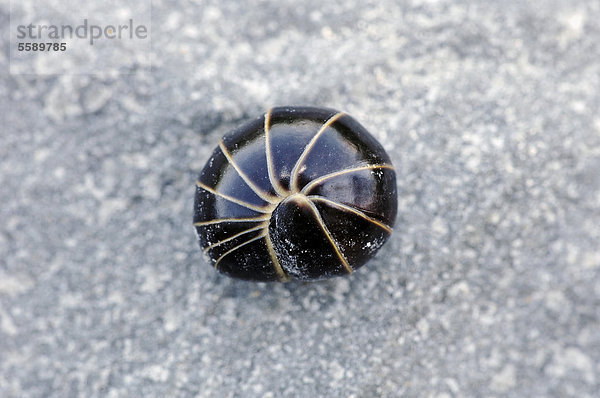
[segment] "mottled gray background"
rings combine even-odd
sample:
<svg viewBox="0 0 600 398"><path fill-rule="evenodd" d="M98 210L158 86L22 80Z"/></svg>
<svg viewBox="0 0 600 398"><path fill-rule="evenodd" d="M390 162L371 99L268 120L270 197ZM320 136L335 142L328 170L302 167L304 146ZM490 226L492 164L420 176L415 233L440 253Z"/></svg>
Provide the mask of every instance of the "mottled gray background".
<svg viewBox="0 0 600 398"><path fill-rule="evenodd" d="M392 1L237 1L153 1L151 68L131 53L131 74L67 75L8 75L9 1L0 1L0 30L2 34L0 105L2 119L0 153L0 397L315 397L457 397L598 396L600 375L600 1ZM348 111L383 142L398 170L399 212L395 234L374 260L350 277L309 284L256 284L230 280L215 273L201 257L191 223L195 179L221 134L275 104L321 105Z"/></svg>

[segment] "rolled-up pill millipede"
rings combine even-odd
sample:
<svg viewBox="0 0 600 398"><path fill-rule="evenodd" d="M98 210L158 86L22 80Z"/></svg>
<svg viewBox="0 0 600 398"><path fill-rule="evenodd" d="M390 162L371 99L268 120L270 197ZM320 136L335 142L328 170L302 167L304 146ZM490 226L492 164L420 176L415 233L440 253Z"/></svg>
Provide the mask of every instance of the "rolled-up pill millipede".
<svg viewBox="0 0 600 398"><path fill-rule="evenodd" d="M389 157L381 145L365 128L349 115L331 109L310 107L278 107L270 110L264 115L236 129L222 138L201 173L196 185L194 209L194 222L200 245L218 271L231 277L256 281L314 280L349 274L363 265L376 253L392 233L397 207L396 175Z"/></svg>

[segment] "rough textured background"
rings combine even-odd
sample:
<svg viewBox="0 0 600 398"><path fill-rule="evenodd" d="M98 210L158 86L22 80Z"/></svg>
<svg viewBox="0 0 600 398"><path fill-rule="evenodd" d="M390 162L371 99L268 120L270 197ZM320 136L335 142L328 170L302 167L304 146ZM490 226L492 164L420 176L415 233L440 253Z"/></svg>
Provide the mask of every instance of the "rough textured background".
<svg viewBox="0 0 600 398"><path fill-rule="evenodd" d="M600 388L600 23L599 1L331 1L321 6L321 1L196 1L153 1L153 66L136 65L131 75L59 76L1 75L0 212L0 397L189 396L215 397L346 396L351 397L594 396ZM384 143L399 171L399 213L395 234L374 261L351 277L310 284L251 284L220 277L203 260L191 226L194 180L222 133L271 106L285 104L323 105L348 111ZM3 71L8 71L8 1L0 2Z"/></svg>

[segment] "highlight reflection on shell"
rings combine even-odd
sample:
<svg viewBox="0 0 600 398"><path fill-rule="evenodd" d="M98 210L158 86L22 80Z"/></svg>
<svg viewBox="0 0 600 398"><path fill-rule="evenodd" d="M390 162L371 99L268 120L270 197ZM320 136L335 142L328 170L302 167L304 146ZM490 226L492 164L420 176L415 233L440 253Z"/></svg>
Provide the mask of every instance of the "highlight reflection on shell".
<svg viewBox="0 0 600 398"><path fill-rule="evenodd" d="M366 263L385 242L391 233L397 209L395 173L388 156L380 144L355 120L345 113L323 108L303 107L280 107L269 110L265 115L244 125L222 138L198 179L195 200L194 221L200 244L218 271L236 278L261 281L313 280L348 274Z"/></svg>

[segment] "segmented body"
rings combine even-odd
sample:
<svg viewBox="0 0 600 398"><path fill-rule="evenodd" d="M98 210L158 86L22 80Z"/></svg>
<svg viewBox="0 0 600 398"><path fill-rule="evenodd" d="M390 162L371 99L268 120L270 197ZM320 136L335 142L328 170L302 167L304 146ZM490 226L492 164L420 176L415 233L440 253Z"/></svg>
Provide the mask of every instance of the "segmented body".
<svg viewBox="0 0 600 398"><path fill-rule="evenodd" d="M194 222L201 246L211 259L216 270L235 278L262 281L312 280L347 274L363 265L391 235L397 207L395 172L388 156L380 144L357 122L345 113L323 108L299 107L281 107L269 110L265 115L239 128L221 140L197 181Z"/></svg>

